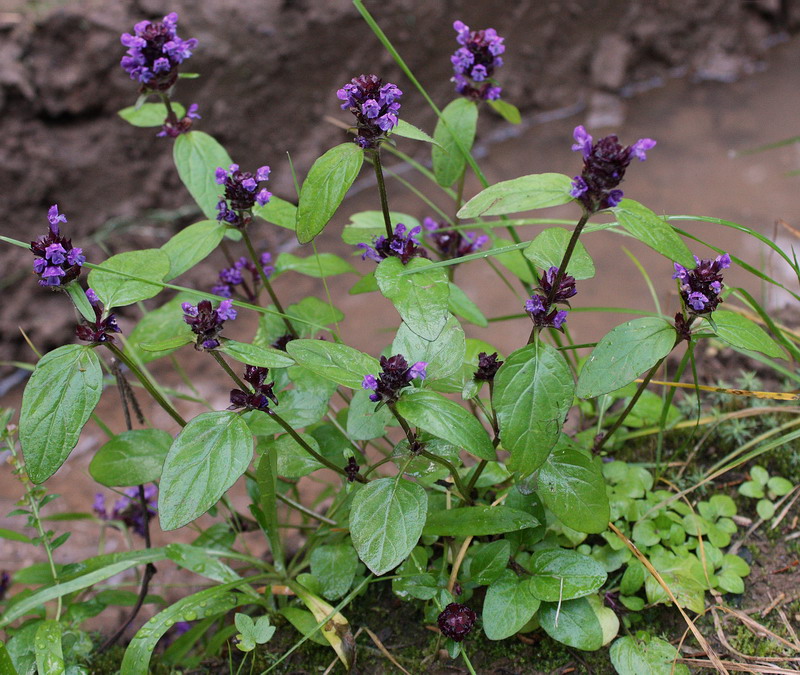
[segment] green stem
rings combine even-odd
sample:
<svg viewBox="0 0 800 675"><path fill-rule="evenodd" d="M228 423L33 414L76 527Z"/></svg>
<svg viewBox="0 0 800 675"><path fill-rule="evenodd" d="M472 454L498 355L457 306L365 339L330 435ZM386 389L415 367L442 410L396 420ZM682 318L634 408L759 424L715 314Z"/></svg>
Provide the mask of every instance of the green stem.
<svg viewBox="0 0 800 675"><path fill-rule="evenodd" d="M561 283L566 273L566 269L571 258L578 241L579 237L591 214L585 210L573 231L567 247L560 263L557 274L547 298L547 306L551 305Z"/></svg>
<svg viewBox="0 0 800 675"><path fill-rule="evenodd" d="M151 381L133 361L128 356L112 343L105 343L106 346L118 360L124 363L158 404L182 427L186 426L186 422L183 418L153 385Z"/></svg>
<svg viewBox="0 0 800 675"><path fill-rule="evenodd" d="M476 675L476 672L470 660L467 655L462 646L461 649L461 655L464 662L470 674L471 675Z"/></svg>
<svg viewBox="0 0 800 675"><path fill-rule="evenodd" d="M288 506L316 520L327 524L333 526L337 525L336 521L330 519L323 515L317 513L305 506L280 493L276 492L276 496L278 500L283 502Z"/></svg>
<svg viewBox="0 0 800 675"><path fill-rule="evenodd" d="M235 383L240 390L246 392L250 392L251 388L246 385L236 374L230 367L219 352L213 349L208 351L209 352Z"/></svg>
<svg viewBox="0 0 800 675"><path fill-rule="evenodd" d="M288 331L294 338L298 338L298 334L290 320L288 318L270 283L268 278L264 271L248 233L245 229L240 230L251 259L256 267L261 280L271 299L277 310L282 316L283 321Z"/></svg>
<svg viewBox="0 0 800 675"><path fill-rule="evenodd" d="M393 231L389 209L387 193L380 155L380 149L376 148L372 153L375 172L380 195L381 205L387 236L390 241L393 236Z"/></svg>

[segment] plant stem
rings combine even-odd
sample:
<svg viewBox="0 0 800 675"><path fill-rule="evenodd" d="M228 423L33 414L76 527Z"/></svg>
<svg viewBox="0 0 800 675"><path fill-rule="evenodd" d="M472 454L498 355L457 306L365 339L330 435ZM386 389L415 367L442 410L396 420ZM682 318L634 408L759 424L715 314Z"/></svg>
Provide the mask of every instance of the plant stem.
<svg viewBox="0 0 800 675"><path fill-rule="evenodd" d="M288 506L320 522L333 526L337 525L336 521L330 519L323 515L319 514L299 503L280 493L276 492L276 497Z"/></svg>
<svg viewBox="0 0 800 675"><path fill-rule="evenodd" d="M251 388L246 385L236 374L230 367L219 352L214 349L208 351L209 352L235 383L239 389L245 392L251 391Z"/></svg>
<svg viewBox="0 0 800 675"><path fill-rule="evenodd" d="M566 269L571 258L578 241L579 237L591 214L585 210L574 229L565 252L559 265L557 274L547 298L547 306L551 305L561 283L566 273Z"/></svg>
<svg viewBox="0 0 800 675"><path fill-rule="evenodd" d="M388 240L393 237L393 231L389 209L387 194L380 156L380 149L376 148L373 152L373 164L380 195L381 205Z"/></svg>
<svg viewBox="0 0 800 675"><path fill-rule="evenodd" d="M117 347L112 343L105 343L106 347L112 352L117 359L124 363L158 404L182 427L186 426L186 422L183 418L153 385L151 381L133 361Z"/></svg>
<svg viewBox="0 0 800 675"><path fill-rule="evenodd" d="M328 459L317 452L281 417L271 409L267 412L279 425L283 427L298 444L320 463L343 476L348 477L348 475L343 468L335 464ZM360 474L355 477L359 482L366 483L369 481Z"/></svg>
<svg viewBox="0 0 800 675"><path fill-rule="evenodd" d="M258 272L262 282L278 312L282 314L283 321L288 331L295 339L299 336L286 314L271 285L267 276L264 271L248 233L246 229L241 229L242 236L251 258Z"/></svg>

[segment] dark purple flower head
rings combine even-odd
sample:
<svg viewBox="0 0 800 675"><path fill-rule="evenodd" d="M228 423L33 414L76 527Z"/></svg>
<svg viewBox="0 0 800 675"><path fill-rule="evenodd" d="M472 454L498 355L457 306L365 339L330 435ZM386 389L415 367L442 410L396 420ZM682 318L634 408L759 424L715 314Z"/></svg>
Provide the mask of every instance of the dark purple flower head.
<svg viewBox="0 0 800 675"><path fill-rule="evenodd" d="M3 570L0 574L0 602L3 601L10 585L11 585L11 576L7 571Z"/></svg>
<svg viewBox="0 0 800 675"><path fill-rule="evenodd" d="M372 247L365 243L358 243L357 247L363 249L362 260L369 258L378 262L389 257L398 257L405 266L413 257L428 257L427 250L420 246L419 236L421 232L421 226L415 227L409 231L404 224L398 223L395 228L393 237L389 240L384 234L374 238Z"/></svg>
<svg viewBox="0 0 800 675"><path fill-rule="evenodd" d="M213 294L230 299L235 291L239 291L250 303L257 299L258 291L261 281L260 273L254 263L248 257L242 257L231 267L222 269L219 273L219 283L210 289ZM275 269L272 263L271 253L265 252L260 255L260 263L262 270L267 278L271 276ZM249 279L244 277L247 271Z"/></svg>
<svg viewBox="0 0 800 675"><path fill-rule="evenodd" d="M707 314L713 312L722 301L721 294L724 287L721 271L731 266L731 260L728 254L722 254L713 260L694 257L696 264L694 269L688 270L678 263L674 263L675 272L671 278L679 280L680 293L686 307L690 314Z"/></svg>
<svg viewBox="0 0 800 675"><path fill-rule="evenodd" d="M103 307L94 291L91 288L86 290L86 296L93 308L95 315L95 322L90 322L82 319L80 324L75 329L76 335L79 339L90 343L97 344L113 342L115 338L110 334L121 332L116 320L115 315L112 313L103 318Z"/></svg>
<svg viewBox="0 0 800 675"><path fill-rule="evenodd" d="M266 188L261 188L260 183L268 180L270 172L269 166L262 166L253 174L249 172L241 171L238 164L232 164L227 171L219 166L215 171L215 182L225 188L224 198L221 198L217 205L218 212L217 220L228 223L232 226L243 228L252 221L251 210L257 202L261 207L268 203L272 195Z"/></svg>
<svg viewBox="0 0 800 675"><path fill-rule="evenodd" d="M618 205L623 197L622 191L617 188L623 179L627 168L634 157L643 162L646 158L646 152L655 147L656 141L648 138L640 139L631 146L621 146L616 135L607 136L594 143L592 137L583 126L577 126L574 131L575 142L572 146L572 150L581 152L584 160L583 170L580 176L575 177L572 184L571 196L580 201L586 210L591 213Z"/></svg>
<svg viewBox="0 0 800 675"><path fill-rule="evenodd" d="M210 301L206 300L200 301L196 307L187 302L181 304L184 312L184 320L197 336L195 348L199 350L209 350L218 347L220 343L217 338L226 320L236 319L237 313L232 304L231 300L226 299L221 301L217 309L214 309Z"/></svg>
<svg viewBox="0 0 800 675"><path fill-rule="evenodd" d="M337 97L342 101L341 108L352 112L356 119L356 126L358 133L354 140L363 149L376 149L398 122L398 115L401 105L399 100L403 92L393 83L383 83L382 79L374 75L363 75L354 78L341 89L337 91Z"/></svg>
<svg viewBox="0 0 800 675"><path fill-rule="evenodd" d="M474 380L487 381L492 381L496 373L504 362L499 360L497 351L489 355L482 351L478 357L478 367L474 375Z"/></svg>
<svg viewBox="0 0 800 675"><path fill-rule="evenodd" d="M123 492L125 496L122 497L115 502L111 511L107 511L104 495L99 493L94 497L93 510L101 520L121 521L134 532L144 538L147 527L147 521L157 514L157 489L155 485L149 485L143 489L146 505L146 512L142 505L137 487L126 488Z"/></svg>
<svg viewBox="0 0 800 675"><path fill-rule="evenodd" d="M553 302L560 302L569 305L568 299L577 294L575 277L565 274L562 278L557 289L553 295ZM552 286L556 279L559 270L557 266L552 266L544 272L541 278L539 287L548 298L552 291Z"/></svg>
<svg viewBox="0 0 800 675"><path fill-rule="evenodd" d="M360 467L356 462L355 458L352 456L349 457L347 465L345 465L344 470L346 475L349 482L355 482L359 473Z"/></svg>
<svg viewBox="0 0 800 675"><path fill-rule="evenodd" d="M455 641L460 642L470 633L475 623L477 616L475 612L467 606L459 603L449 603L439 615L437 621L441 633L447 637Z"/></svg>
<svg viewBox="0 0 800 675"><path fill-rule="evenodd" d="M64 285L78 278L82 266L86 259L81 248L72 246L71 241L60 233L59 223L66 223L67 219L63 214L59 214L57 205L53 204L48 210L49 232L30 244L31 251L37 256L34 260L33 267L34 272L40 277L39 282L40 286L56 287Z"/></svg>
<svg viewBox="0 0 800 675"><path fill-rule="evenodd" d="M498 36L495 30L491 28L472 32L462 21L455 21L453 27L457 33L457 42L461 45L451 57L455 75L452 80L456 85L456 92L474 100L495 100L500 98L501 88L493 84L491 80L495 70L504 64L500 55L505 51L504 38Z"/></svg>
<svg viewBox="0 0 800 675"><path fill-rule="evenodd" d="M489 241L489 237L485 235L477 235L473 232L462 232L455 230L447 230L445 224L426 217L423 222L427 235L433 242L439 254L442 259L454 259L477 252Z"/></svg>
<svg viewBox="0 0 800 675"><path fill-rule="evenodd" d="M193 124L193 120L202 118L198 112L199 105L193 102L189 107L184 117L180 119L173 113L168 114L161 129L156 137L166 137L175 138L191 130Z"/></svg>
<svg viewBox="0 0 800 675"><path fill-rule="evenodd" d="M141 21L134 26L134 34L124 33L121 37L122 44L128 48L126 55L122 57L121 64L131 78L139 82L141 91L167 91L176 83L180 64L192 55L192 51L197 45L197 39L182 40L176 33L178 15L173 12L164 17L161 22Z"/></svg>
<svg viewBox="0 0 800 675"><path fill-rule="evenodd" d="M369 398L374 402L394 402L398 399L401 389L410 385L415 378L426 379L427 362L417 362L410 366L402 355L396 355L389 358L381 355L380 360L382 372L376 376L369 374L365 375L362 384L362 388L373 391Z"/></svg>
<svg viewBox="0 0 800 675"><path fill-rule="evenodd" d="M239 389L233 389L230 393L230 405L228 410L235 410L239 409L268 411L270 400L277 406L278 401L273 391L274 381L266 384L269 368L246 365L245 369L244 380L252 386L252 391L243 391Z"/></svg>
<svg viewBox="0 0 800 675"><path fill-rule="evenodd" d="M275 349L279 349L283 351L287 351L286 346L289 342L297 338L291 334L288 333L281 336L269 345Z"/></svg>
<svg viewBox="0 0 800 675"><path fill-rule="evenodd" d="M553 285L558 275L558 267L552 266L547 270L543 271L539 286L535 288L534 292L526 302L525 307L535 326L543 328L550 327L561 330L567 316L567 311L558 309L553 305L560 303L570 306L568 300L576 294L575 279L571 276L565 274L554 292Z"/></svg>

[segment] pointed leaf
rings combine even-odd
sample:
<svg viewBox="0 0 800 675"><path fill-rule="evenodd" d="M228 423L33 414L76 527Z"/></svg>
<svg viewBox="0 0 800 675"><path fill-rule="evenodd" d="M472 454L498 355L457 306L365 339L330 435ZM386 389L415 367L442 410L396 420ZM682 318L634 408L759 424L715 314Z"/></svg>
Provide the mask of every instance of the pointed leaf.
<svg viewBox="0 0 800 675"><path fill-rule="evenodd" d="M188 226L176 234L161 246L161 250L168 256L170 264L169 273L165 276L164 281L170 281L184 273L204 259L217 248L227 229L225 225L215 220L204 220Z"/></svg>
<svg viewBox="0 0 800 675"><path fill-rule="evenodd" d="M174 140L173 157L179 176L207 219L214 220L218 214L217 205L225 190L215 182L215 171L218 166L227 170L232 161L227 151L212 136L200 131L190 131L179 136Z"/></svg>
<svg viewBox="0 0 800 675"><path fill-rule="evenodd" d="M623 199L618 206L612 209L620 225L637 239L654 250L672 261L676 261L685 266L694 268L694 259L690 250L668 222L643 205L633 200Z"/></svg>
<svg viewBox="0 0 800 675"><path fill-rule="evenodd" d="M268 222L290 230L295 230L296 222L297 207L292 203L272 195L268 203L263 206L257 204L253 206L253 214L258 217L263 219Z"/></svg>
<svg viewBox="0 0 800 675"><path fill-rule="evenodd" d="M482 536L500 534L526 529L540 524L538 520L528 513L505 506L498 506L479 505L470 507L464 507L434 511L428 515L423 531L424 535L465 537L470 536Z"/></svg>
<svg viewBox="0 0 800 675"><path fill-rule="evenodd" d="M428 363L426 380L441 379L459 370L463 364L466 345L464 332L456 317L450 316L444 328L434 341L425 340L408 328L405 323L401 324L391 348L393 354L402 354L410 364L420 361Z"/></svg>
<svg viewBox="0 0 800 675"><path fill-rule="evenodd" d="M318 340L292 340L287 345L287 350L290 356L299 363L320 376L344 386L360 390L365 374L378 374L381 370L379 362L372 357L344 344L326 342Z"/></svg>
<svg viewBox="0 0 800 675"><path fill-rule="evenodd" d="M222 338L219 350L239 362L255 366L269 368L284 368L294 365L295 361L282 351L271 347L264 347Z"/></svg>
<svg viewBox="0 0 800 675"><path fill-rule="evenodd" d="M128 487L158 481L160 477L165 458L173 441L172 437L167 432L157 429L136 429L123 432L104 444L96 453L89 466L89 472L96 481L110 487Z"/></svg>
<svg viewBox="0 0 800 675"><path fill-rule="evenodd" d="M390 409L384 406L377 410L375 402L369 399L370 392L366 390L355 391L350 403L347 420L347 435L354 440L370 440L383 436L386 432L386 427L393 418Z"/></svg>
<svg viewBox="0 0 800 675"><path fill-rule="evenodd" d="M594 651L602 647L604 638L603 627L586 597L559 603L542 603L539 614L540 624L547 634L552 638L568 646L585 651Z"/></svg>
<svg viewBox="0 0 800 675"><path fill-rule="evenodd" d="M422 130L400 118L397 125L392 130L392 136L396 136L422 141L433 144L438 144L432 137Z"/></svg>
<svg viewBox="0 0 800 675"><path fill-rule="evenodd" d="M478 307L466 294L461 288L450 281L449 285L450 293L448 303L448 309L454 314L475 325L482 327L488 327L488 321L485 316Z"/></svg>
<svg viewBox="0 0 800 675"><path fill-rule="evenodd" d="M87 283L96 293L100 300L107 309L129 305L156 296L163 288L163 281L170 271L170 258L160 249L146 249L135 251L130 251L112 256L90 272Z"/></svg>
<svg viewBox="0 0 800 675"><path fill-rule="evenodd" d="M146 363L166 355L183 345L194 341L195 337L190 328L185 322L181 304L186 301L192 299L191 295L181 293L161 306L149 312L142 317L128 337L128 343L125 350L136 361ZM146 351L141 347L141 343L147 343L151 345L163 342L174 337L182 337L186 339L180 343L166 348L162 351Z"/></svg>
<svg viewBox="0 0 800 675"><path fill-rule="evenodd" d="M571 202L574 198L569 194L572 187L572 179L565 175L553 173L527 175L514 179L497 183L485 189L467 202L458 212L457 217L463 219L489 215L501 215L561 205Z"/></svg>
<svg viewBox="0 0 800 675"><path fill-rule="evenodd" d="M556 548L533 552L527 567L532 576L528 582L531 593L542 601L555 602L574 599L589 595L600 589L607 579L607 575L602 565L592 558L568 549Z"/></svg>
<svg viewBox="0 0 800 675"><path fill-rule="evenodd" d="M329 600L333 600L343 597L352 586L356 571L358 560L358 556L350 541L337 544L316 546L312 551L310 558L311 572L320 584L322 595Z"/></svg>
<svg viewBox="0 0 800 675"><path fill-rule="evenodd" d="M133 126L138 127L158 127L163 126L167 116L167 112L163 103L145 103L140 106L132 106L119 110L117 114L124 120ZM185 116L185 108L179 103L172 101L171 108L179 120Z"/></svg>
<svg viewBox="0 0 800 675"><path fill-rule="evenodd" d="M530 260L538 267L546 270L550 267L560 265L572 233L563 227L544 229L531 243L527 248L523 249L523 255ZM567 268L567 273L578 280L589 279L595 276L595 268L592 260L582 242L578 240Z"/></svg>
<svg viewBox="0 0 800 675"><path fill-rule="evenodd" d="M312 277L317 278L327 277L342 274L356 272L352 265L335 254L329 253L322 253L304 258L288 253L283 253L278 256L275 264L276 274L292 271Z"/></svg>
<svg viewBox="0 0 800 675"><path fill-rule="evenodd" d="M737 313L725 310L716 310L712 315L716 334L720 339L737 348L760 352L774 358L785 358L786 354L779 346L760 326L750 319Z"/></svg>
<svg viewBox="0 0 800 675"><path fill-rule="evenodd" d="M385 235L385 226L383 212L375 209L356 213L350 216L350 222L343 228L342 239L346 244L371 243L376 236ZM390 222L394 225L401 223L411 230L420 225L419 219L401 212L390 211Z"/></svg>
<svg viewBox="0 0 800 675"><path fill-rule="evenodd" d="M62 647L62 632L60 622L53 620L45 620L37 627L34 643L37 669L40 674L53 675L63 675L65 671L65 665Z"/></svg>
<svg viewBox="0 0 800 675"><path fill-rule="evenodd" d="M510 570L506 570L502 576L488 587L483 607L482 616L484 631L489 640L502 640L515 634L527 624L540 607L540 601L531 594L526 580L518 577Z"/></svg>
<svg viewBox="0 0 800 675"><path fill-rule="evenodd" d="M502 117L507 121L513 124L521 124L521 114L517 107L503 100L498 99L488 101L489 105Z"/></svg>
<svg viewBox="0 0 800 675"><path fill-rule="evenodd" d="M446 121L447 127L440 117L433 133L436 144L432 149L432 159L434 173L437 183L443 187L449 187L458 180L465 169L466 161L458 144L455 139L458 139L463 150L467 152L471 150L475 137L478 113L477 105L473 102L464 98L458 98L447 105L442 112L442 118Z"/></svg>

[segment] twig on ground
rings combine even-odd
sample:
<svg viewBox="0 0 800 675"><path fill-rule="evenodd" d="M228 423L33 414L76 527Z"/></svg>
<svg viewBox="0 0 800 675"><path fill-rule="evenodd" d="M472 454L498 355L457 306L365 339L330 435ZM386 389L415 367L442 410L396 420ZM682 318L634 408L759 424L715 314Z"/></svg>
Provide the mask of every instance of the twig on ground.
<svg viewBox="0 0 800 675"><path fill-rule="evenodd" d="M406 675L411 675L395 658L384 645L375 633L365 626L363 628L373 642L380 651L392 664Z"/></svg>

